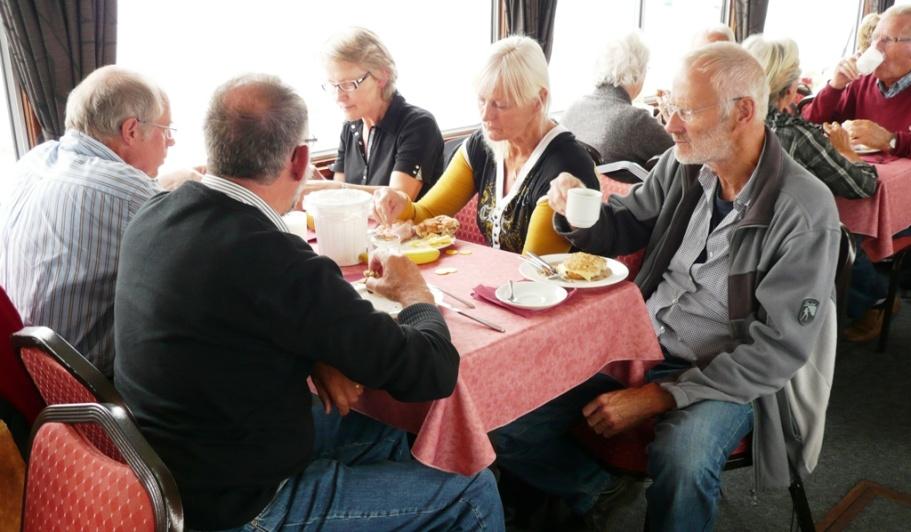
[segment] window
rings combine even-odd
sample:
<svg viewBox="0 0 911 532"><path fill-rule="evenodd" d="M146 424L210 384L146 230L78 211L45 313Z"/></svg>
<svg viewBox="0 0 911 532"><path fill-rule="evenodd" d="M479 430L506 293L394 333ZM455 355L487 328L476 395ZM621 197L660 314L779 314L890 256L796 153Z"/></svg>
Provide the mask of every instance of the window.
<svg viewBox="0 0 911 532"><path fill-rule="evenodd" d="M442 130L479 122L471 81L490 43L491 5L489 1L454 2L342 0L331 2L290 2L279 0L259 0L254 5L238 1L210 0L145 2L129 0L118 3L118 64L145 74L158 83L170 96L174 126L180 129L163 170L205 163L205 153L202 126L209 97L218 85L237 75L249 72L276 74L299 91L309 106L311 134L319 138L315 150L335 150L343 118L332 97L326 95L319 87L325 76L319 58L320 45L332 34L348 26L361 25L379 34L396 61L399 73L398 88L408 101L433 112Z"/></svg>
<svg viewBox="0 0 911 532"><path fill-rule="evenodd" d="M694 38L704 29L722 22L724 0L643 0L642 29L651 52L648 74L642 94L647 95L655 93L656 89L670 89L682 56L692 48Z"/></svg>
<svg viewBox="0 0 911 532"><path fill-rule="evenodd" d="M14 182L13 177L13 167L18 159L18 155L14 137L15 133L9 107L19 100L7 98L7 84L12 82L12 75L6 42L5 31L1 30L5 34L0 36L3 41L0 45L0 54L3 54L0 74L5 78L0 81L0 204L7 197Z"/></svg>
<svg viewBox="0 0 911 532"><path fill-rule="evenodd" d="M551 105L551 112L559 112L564 110L574 101L594 90L593 78L596 59L609 39L614 36L637 29L638 1L626 1L594 2L566 1L558 2L554 25L554 42L549 69L552 96Z"/></svg>
<svg viewBox="0 0 911 532"><path fill-rule="evenodd" d="M764 34L771 38L789 37L798 44L803 75L812 78L816 89L826 82L835 64L843 57L852 53L854 46L854 33L857 25L860 8L859 2L846 0L835 2L827 0L805 0L798 2L783 0L770 0L765 25ZM820 25L817 31L807 31L807 21L817 21ZM824 21L819 16L825 11Z"/></svg>

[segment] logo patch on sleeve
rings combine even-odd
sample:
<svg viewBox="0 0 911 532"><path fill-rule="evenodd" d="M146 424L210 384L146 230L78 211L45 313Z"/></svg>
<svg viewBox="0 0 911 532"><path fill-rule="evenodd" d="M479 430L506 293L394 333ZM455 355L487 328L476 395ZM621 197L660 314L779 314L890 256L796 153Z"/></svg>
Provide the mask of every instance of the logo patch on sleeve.
<svg viewBox="0 0 911 532"><path fill-rule="evenodd" d="M803 300L797 317L798 321L801 325L806 325L814 320L819 306L819 302L816 299L807 299Z"/></svg>

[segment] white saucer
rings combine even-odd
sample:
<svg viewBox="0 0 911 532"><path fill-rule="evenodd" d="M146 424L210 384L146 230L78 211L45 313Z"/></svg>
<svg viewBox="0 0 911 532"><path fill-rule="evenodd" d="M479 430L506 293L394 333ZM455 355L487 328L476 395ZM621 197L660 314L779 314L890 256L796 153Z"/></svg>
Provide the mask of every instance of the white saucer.
<svg viewBox="0 0 911 532"><path fill-rule="evenodd" d="M868 154L877 153L881 151L881 150L874 148L869 147L863 144L853 144L852 148L855 152L861 155Z"/></svg>
<svg viewBox="0 0 911 532"><path fill-rule="evenodd" d="M505 284L498 287L495 292L497 299L503 303L517 308L537 310L550 308L563 302L568 296L568 292L562 287L552 283L529 281L519 281L513 283L514 289L514 300L509 300L509 283Z"/></svg>

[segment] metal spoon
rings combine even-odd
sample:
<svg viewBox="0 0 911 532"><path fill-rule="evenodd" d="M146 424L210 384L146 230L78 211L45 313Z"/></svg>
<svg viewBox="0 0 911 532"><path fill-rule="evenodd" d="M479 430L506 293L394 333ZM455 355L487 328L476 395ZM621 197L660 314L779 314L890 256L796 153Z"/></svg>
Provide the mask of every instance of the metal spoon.
<svg viewBox="0 0 911 532"><path fill-rule="evenodd" d="M515 296L514 287L514 283L513 279L508 281L509 287L509 294L507 299L511 302L515 303L517 300Z"/></svg>

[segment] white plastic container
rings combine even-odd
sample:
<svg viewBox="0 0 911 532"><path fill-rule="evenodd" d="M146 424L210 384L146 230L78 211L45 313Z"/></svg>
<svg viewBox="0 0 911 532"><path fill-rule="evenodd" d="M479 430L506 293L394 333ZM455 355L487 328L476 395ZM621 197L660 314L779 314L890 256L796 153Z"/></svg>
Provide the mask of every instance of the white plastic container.
<svg viewBox="0 0 911 532"><path fill-rule="evenodd" d="M359 261L359 255L367 251L368 216L373 195L363 191L351 189L336 189L313 192L307 195L304 201L307 211L313 214L319 252L335 261L340 266L356 265Z"/></svg>

